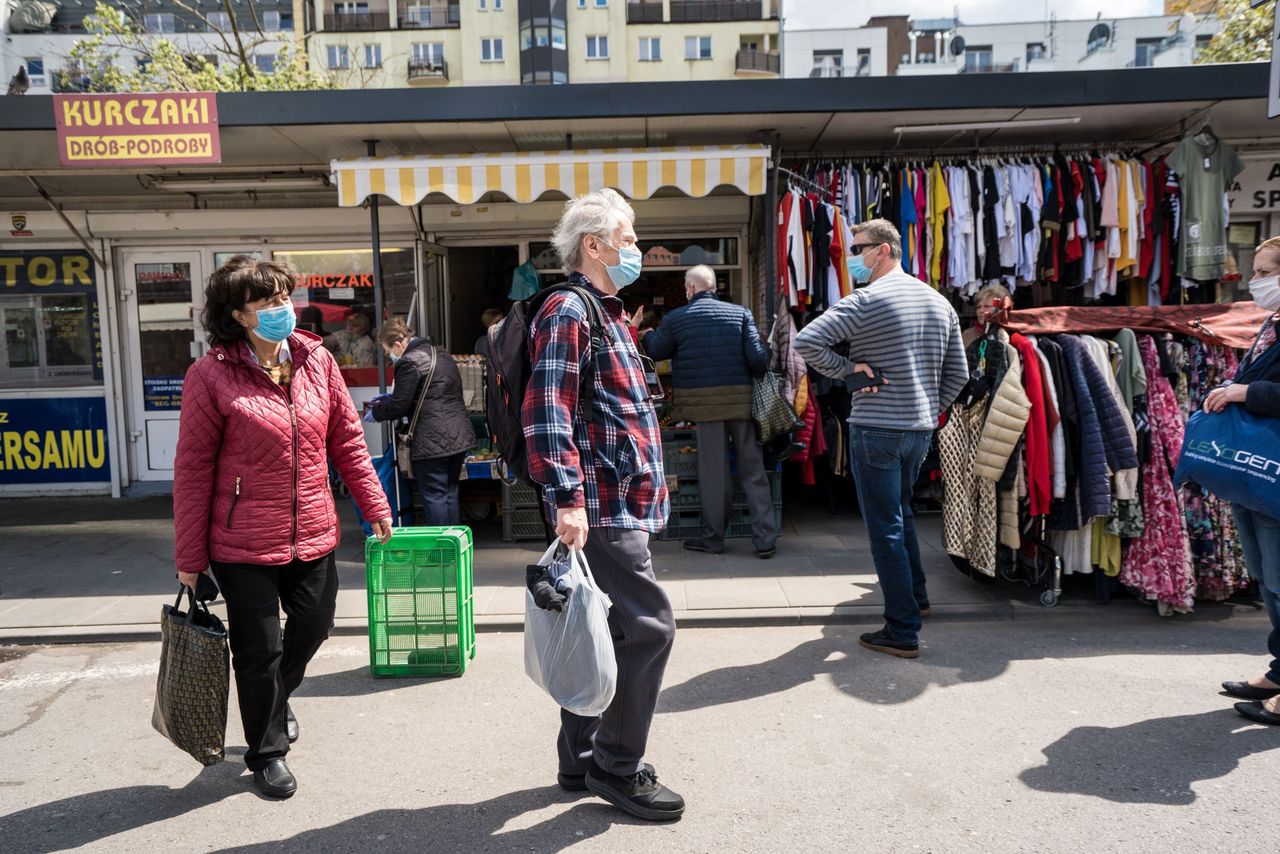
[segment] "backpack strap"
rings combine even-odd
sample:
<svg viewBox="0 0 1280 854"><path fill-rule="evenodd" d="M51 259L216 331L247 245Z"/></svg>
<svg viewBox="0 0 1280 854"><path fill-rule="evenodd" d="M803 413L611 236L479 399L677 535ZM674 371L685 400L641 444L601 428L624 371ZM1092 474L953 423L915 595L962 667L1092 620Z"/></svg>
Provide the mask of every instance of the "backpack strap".
<svg viewBox="0 0 1280 854"><path fill-rule="evenodd" d="M576 294L586 306L588 323L590 328L586 366L581 372L578 405L579 418L590 419L595 396L594 378L595 372L595 357L605 345L607 330L607 322L602 305L593 293L586 287L569 282L542 290L528 301L528 315L531 319L531 324L536 320L546 299L553 293L567 291Z"/></svg>
<svg viewBox="0 0 1280 854"><path fill-rule="evenodd" d="M434 345L428 345L430 349L428 369L422 388L419 394L417 404L406 435L407 441L412 442L421 411L429 391L429 387L432 381L437 362L437 352Z"/></svg>

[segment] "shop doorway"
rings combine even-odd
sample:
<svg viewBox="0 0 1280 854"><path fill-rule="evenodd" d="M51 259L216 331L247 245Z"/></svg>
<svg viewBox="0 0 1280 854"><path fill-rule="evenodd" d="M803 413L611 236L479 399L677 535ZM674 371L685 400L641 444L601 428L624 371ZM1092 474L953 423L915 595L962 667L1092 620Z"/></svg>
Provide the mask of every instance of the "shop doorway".
<svg viewBox="0 0 1280 854"><path fill-rule="evenodd" d="M512 303L508 297L514 272L519 265L519 247L513 244L492 246L450 246L448 250L448 265L450 285L449 324L449 347L454 354L468 354L474 352L475 343L484 332L481 316L486 309L493 308L506 312Z"/></svg>
<svg viewBox="0 0 1280 854"><path fill-rule="evenodd" d="M128 350L130 435L129 450L131 479L141 481L172 481L184 376L196 357L203 352L197 317L202 303L202 253L173 251L140 251L121 253L121 313Z"/></svg>

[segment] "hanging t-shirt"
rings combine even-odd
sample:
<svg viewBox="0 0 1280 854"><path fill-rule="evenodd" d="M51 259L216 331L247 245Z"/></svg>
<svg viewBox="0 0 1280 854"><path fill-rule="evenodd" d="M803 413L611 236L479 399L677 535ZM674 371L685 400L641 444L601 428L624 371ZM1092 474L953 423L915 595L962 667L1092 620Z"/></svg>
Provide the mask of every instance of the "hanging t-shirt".
<svg viewBox="0 0 1280 854"><path fill-rule="evenodd" d="M1220 279L1224 271L1225 261L1228 254L1224 197L1234 179L1245 168L1235 149L1210 134L1185 137L1167 159L1170 168L1178 174L1181 187L1182 220L1180 250L1177 260L1177 271L1180 276L1201 281Z"/></svg>

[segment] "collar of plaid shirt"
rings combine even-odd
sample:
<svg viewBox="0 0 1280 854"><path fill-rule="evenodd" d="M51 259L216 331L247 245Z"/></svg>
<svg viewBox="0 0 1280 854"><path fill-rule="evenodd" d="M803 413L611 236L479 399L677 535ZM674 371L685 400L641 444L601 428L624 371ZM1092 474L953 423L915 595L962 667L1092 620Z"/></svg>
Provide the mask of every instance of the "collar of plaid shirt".
<svg viewBox="0 0 1280 854"><path fill-rule="evenodd" d="M607 324L604 344L594 355L594 397L590 420L576 417L581 371L586 365L589 337L587 310L580 297L568 292L551 295L531 327L531 373L524 400L522 413L532 479L543 485L550 516L562 508L585 507L591 526L636 529L656 533L664 527L670 505L663 468L660 428L647 386L641 361L624 320L625 309L619 297L606 295L579 272L569 276L569 283L589 288L605 309Z"/></svg>

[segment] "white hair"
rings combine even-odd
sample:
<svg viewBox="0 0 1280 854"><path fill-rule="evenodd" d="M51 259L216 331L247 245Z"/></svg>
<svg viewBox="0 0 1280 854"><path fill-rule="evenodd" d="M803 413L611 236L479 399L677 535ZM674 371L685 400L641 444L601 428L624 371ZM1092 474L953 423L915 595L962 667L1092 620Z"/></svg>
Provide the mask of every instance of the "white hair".
<svg viewBox="0 0 1280 854"><path fill-rule="evenodd" d="M715 274L711 267L704 265L696 265L687 270L685 274L685 281L694 285L696 291L713 290L716 286L716 279Z"/></svg>
<svg viewBox="0 0 1280 854"><path fill-rule="evenodd" d="M571 272L579 268L582 262L582 239L589 235L611 243L615 230L624 223L634 225L635 217L633 209L623 196L614 190L606 188L573 199L566 203L560 220L552 236L552 242L566 272Z"/></svg>

